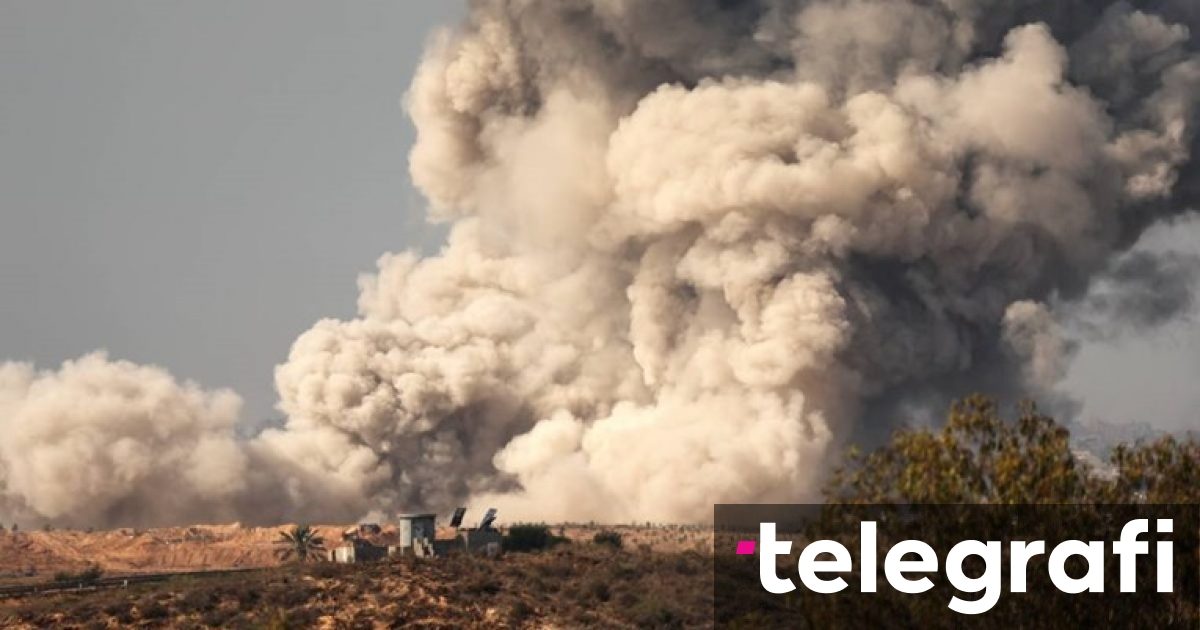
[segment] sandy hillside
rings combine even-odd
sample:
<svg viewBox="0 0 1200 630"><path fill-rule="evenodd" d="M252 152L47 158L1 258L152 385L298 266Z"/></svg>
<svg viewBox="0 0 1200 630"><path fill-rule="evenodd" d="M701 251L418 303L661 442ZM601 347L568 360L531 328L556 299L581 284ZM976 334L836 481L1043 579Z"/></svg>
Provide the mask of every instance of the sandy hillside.
<svg viewBox="0 0 1200 630"><path fill-rule="evenodd" d="M144 530L124 529L91 533L76 531L38 531L0 534L0 579L20 577L47 576L61 570L74 570L95 562L109 573L131 573L264 566L276 564L274 542L285 527L251 528L232 525L197 526ZM339 541L342 526L318 527L327 541Z"/></svg>

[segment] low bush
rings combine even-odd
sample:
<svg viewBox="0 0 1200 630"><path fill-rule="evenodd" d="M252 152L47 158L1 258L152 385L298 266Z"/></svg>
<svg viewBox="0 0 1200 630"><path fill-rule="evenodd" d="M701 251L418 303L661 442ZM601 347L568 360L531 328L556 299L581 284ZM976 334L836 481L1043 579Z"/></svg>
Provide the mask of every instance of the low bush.
<svg viewBox="0 0 1200 630"><path fill-rule="evenodd" d="M606 546L618 549L623 548L623 536L618 532L611 530L603 530L596 533L592 539L592 543L602 546Z"/></svg>
<svg viewBox="0 0 1200 630"><path fill-rule="evenodd" d="M167 607L152 597L147 597L138 603L137 607L140 618L144 620L156 620L165 618L169 616L170 612Z"/></svg>
<svg viewBox="0 0 1200 630"><path fill-rule="evenodd" d="M222 628L227 627L228 623L236 613L218 608L213 608L202 613L199 620L206 626L213 628Z"/></svg>
<svg viewBox="0 0 1200 630"><path fill-rule="evenodd" d="M654 628L671 629L683 627L682 620L676 611L665 601L654 595L648 594L632 608L631 612L634 621L640 628Z"/></svg>
<svg viewBox="0 0 1200 630"><path fill-rule="evenodd" d="M324 579L330 579L343 576L345 571L343 566L332 562L324 562L313 565L308 574L315 578Z"/></svg>
<svg viewBox="0 0 1200 630"><path fill-rule="evenodd" d="M103 575L103 571L98 564L93 563L84 569L76 573L66 572L65 571L56 573L53 578L56 583L63 584L91 584L95 582Z"/></svg>
<svg viewBox="0 0 1200 630"><path fill-rule="evenodd" d="M263 600L269 605L287 610L301 606L307 603L318 593L317 589L301 584L292 584L286 582L272 585L267 589Z"/></svg>
<svg viewBox="0 0 1200 630"><path fill-rule="evenodd" d="M491 576L476 576L466 580L462 587L463 592L478 595L488 596L497 594L502 590L502 586L500 582Z"/></svg>
<svg viewBox="0 0 1200 630"><path fill-rule="evenodd" d="M590 598L600 602L608 602L612 596L610 586L605 582L598 579L594 579L585 584L585 592Z"/></svg>
<svg viewBox="0 0 1200 630"><path fill-rule="evenodd" d="M178 606L182 611L189 612L201 612L209 610L215 607L218 603L218 597L215 592L201 588L191 588L180 595L178 601Z"/></svg>
<svg viewBox="0 0 1200 630"><path fill-rule="evenodd" d="M509 612L509 621L514 625L521 625L535 615L535 611L528 603L523 600L517 600L511 606Z"/></svg>
<svg viewBox="0 0 1200 630"><path fill-rule="evenodd" d="M566 541L566 539L552 534L548 525L544 524L533 524L515 524L509 528L503 539L503 548L507 551L524 552L544 550Z"/></svg>

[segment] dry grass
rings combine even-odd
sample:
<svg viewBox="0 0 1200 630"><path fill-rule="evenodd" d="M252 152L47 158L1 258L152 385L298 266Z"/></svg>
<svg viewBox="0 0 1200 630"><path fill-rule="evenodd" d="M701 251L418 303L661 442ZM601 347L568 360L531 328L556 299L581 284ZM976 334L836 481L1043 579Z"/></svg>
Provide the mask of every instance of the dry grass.
<svg viewBox="0 0 1200 630"><path fill-rule="evenodd" d="M430 628L688 628L712 626L712 556L694 551L652 553L634 548L623 550L577 542L534 554L510 553L496 560L458 556L433 560L402 559L363 567L319 564L270 568L255 572L204 578L177 578L167 582L124 589L0 602L0 626L20 628L309 628L389 628L415 626Z"/></svg>

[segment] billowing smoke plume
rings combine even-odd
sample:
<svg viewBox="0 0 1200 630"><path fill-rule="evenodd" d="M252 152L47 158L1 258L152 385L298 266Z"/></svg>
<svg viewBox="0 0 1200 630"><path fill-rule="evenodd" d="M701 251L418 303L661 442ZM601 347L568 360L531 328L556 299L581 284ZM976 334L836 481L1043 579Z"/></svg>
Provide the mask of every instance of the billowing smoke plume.
<svg viewBox="0 0 1200 630"><path fill-rule="evenodd" d="M437 218L453 223L448 243L435 258L387 255L362 283L358 320L320 322L298 339L275 377L287 424L236 448L228 440L231 411L225 397L171 384L162 403L148 392L133 396L127 422L65 406L47 412L88 436L101 471L115 448L162 445L161 458L111 484L83 485L50 458L41 463L22 453L65 442L58 429L27 428L29 447L0 449L0 497L45 516L57 517L64 505L38 496L60 482L81 490L79 502L117 517L168 482L182 486L173 515L184 519L210 499L251 519L300 514L350 518L368 509L444 508L465 500L494 503L512 517L630 520L703 520L720 501L789 501L812 496L840 443L903 420L897 411L974 389L1005 393L1048 393L1063 374L1073 346L1054 324L1058 307L1083 302L1094 279L1154 273L1166 285L1190 266L1122 257L1146 227L1192 208L1200 188L1194 153L1200 100L1200 9L1190 0L1145 3L1018 0L479 0L465 27L434 40L412 86L408 107L419 132L410 170ZM4 386L0 404L19 409L7 422L36 423L42 416L32 386ZM36 381L46 390L70 387L70 367ZM1130 303L1111 291L1104 304ZM123 429L140 422L149 435Z"/></svg>
<svg viewBox="0 0 1200 630"><path fill-rule="evenodd" d="M112 519L205 518L208 513L224 511L229 496L243 488L247 457L232 436L241 402L231 391L205 392L193 385L180 385L160 369L108 361L104 355L90 355L65 365L56 373L37 373L27 364L0 364L0 509L21 516L34 514L49 519L80 523L93 523Z"/></svg>
<svg viewBox="0 0 1200 630"><path fill-rule="evenodd" d="M238 441L235 430L241 399L231 391L204 391L193 383L179 383L160 368L111 361L101 353L66 362L57 372L36 372L30 364L0 362L0 514L8 521L22 521L27 524L54 523L71 526L166 524L228 522L242 518L275 523L317 505L327 513L340 514L366 509L360 484L371 472L351 472L353 457L333 459L346 438L321 432L301 436L269 431L250 443Z"/></svg>

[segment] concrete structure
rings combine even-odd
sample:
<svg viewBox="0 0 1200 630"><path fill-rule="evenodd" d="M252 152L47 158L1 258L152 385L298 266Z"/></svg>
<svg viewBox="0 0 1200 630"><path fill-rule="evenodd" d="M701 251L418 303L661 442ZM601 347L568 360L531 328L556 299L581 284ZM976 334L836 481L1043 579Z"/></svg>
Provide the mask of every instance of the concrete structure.
<svg viewBox="0 0 1200 630"><path fill-rule="evenodd" d="M398 546L401 553L410 553L415 547L430 546L436 535L435 523L437 515L429 513L420 513L418 514L401 514L396 517L399 536Z"/></svg>
<svg viewBox="0 0 1200 630"><path fill-rule="evenodd" d="M413 555L420 557L444 557L451 554L464 553L471 555L485 555L491 557L499 555L502 543L502 534L498 530L460 529L453 539L440 539L421 541L415 541L412 550Z"/></svg>
<svg viewBox="0 0 1200 630"><path fill-rule="evenodd" d="M462 550L471 555L480 554L492 556L497 554L502 544L502 535L500 531L488 527L488 529L459 529L458 536Z"/></svg>
<svg viewBox="0 0 1200 630"><path fill-rule="evenodd" d="M361 523L343 531L341 535L343 540L348 541L359 538L376 537L380 536L383 532L381 525L370 523Z"/></svg>
<svg viewBox="0 0 1200 630"><path fill-rule="evenodd" d="M391 554L389 548L375 545L365 540L355 539L329 552L329 560L337 563L350 564L383 560Z"/></svg>
<svg viewBox="0 0 1200 630"><path fill-rule="evenodd" d="M329 552L329 560L341 563L354 563L374 561L398 555L422 557L442 557L456 553L493 556L500 554L502 542L502 533L492 527L496 514L494 509L489 510L477 528L459 528L466 508L458 508L452 520L452 526L459 527L453 539L436 539L436 515L431 513L400 514L396 516L395 544L386 546L377 537L385 532L378 525L366 524L345 530L343 534L344 544ZM376 536L368 540L369 535Z"/></svg>
<svg viewBox="0 0 1200 630"><path fill-rule="evenodd" d="M456 552L461 548L458 539L438 539L433 541L428 549L418 548L418 557L444 557Z"/></svg>

